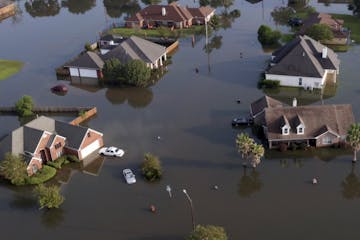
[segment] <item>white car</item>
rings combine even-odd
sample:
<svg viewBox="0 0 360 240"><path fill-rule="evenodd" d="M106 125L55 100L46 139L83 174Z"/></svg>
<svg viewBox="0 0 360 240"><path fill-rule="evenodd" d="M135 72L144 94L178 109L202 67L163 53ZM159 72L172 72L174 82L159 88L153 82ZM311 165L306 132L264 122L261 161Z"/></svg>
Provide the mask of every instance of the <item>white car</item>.
<svg viewBox="0 0 360 240"><path fill-rule="evenodd" d="M112 147L104 147L100 149L98 153L101 155L110 156L118 157L122 157L124 154L124 150L111 146Z"/></svg>
<svg viewBox="0 0 360 240"><path fill-rule="evenodd" d="M124 177L127 183L130 184L136 183L136 179L134 174L133 173L131 169L124 169L123 172Z"/></svg>

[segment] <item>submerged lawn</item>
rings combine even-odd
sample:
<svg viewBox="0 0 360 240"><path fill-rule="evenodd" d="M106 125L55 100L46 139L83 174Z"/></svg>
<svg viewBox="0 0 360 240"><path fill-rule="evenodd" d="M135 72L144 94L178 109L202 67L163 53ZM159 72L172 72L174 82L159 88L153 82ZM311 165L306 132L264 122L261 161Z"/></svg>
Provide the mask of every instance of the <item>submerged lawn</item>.
<svg viewBox="0 0 360 240"><path fill-rule="evenodd" d="M23 66L23 64L22 62L7 60L1 60L0 58L0 80L3 80L20 71Z"/></svg>
<svg viewBox="0 0 360 240"><path fill-rule="evenodd" d="M360 43L360 17L350 15L342 14L331 14L333 17L344 20L344 27L345 27L351 30L351 39L355 41L356 43Z"/></svg>

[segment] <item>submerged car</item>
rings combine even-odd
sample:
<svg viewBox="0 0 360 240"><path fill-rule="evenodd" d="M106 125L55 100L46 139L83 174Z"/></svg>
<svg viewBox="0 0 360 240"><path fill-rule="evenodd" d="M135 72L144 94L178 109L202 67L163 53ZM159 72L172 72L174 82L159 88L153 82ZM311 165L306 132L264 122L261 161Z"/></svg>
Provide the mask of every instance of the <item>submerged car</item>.
<svg viewBox="0 0 360 240"><path fill-rule="evenodd" d="M136 179L134 174L133 173L131 169L124 169L123 172L124 177L127 183L130 184L136 183Z"/></svg>
<svg viewBox="0 0 360 240"><path fill-rule="evenodd" d="M288 22L289 25L293 27L295 27L303 25L303 20L301 18L293 17L295 18L290 18Z"/></svg>
<svg viewBox="0 0 360 240"><path fill-rule="evenodd" d="M242 117L238 117L240 118L235 118L233 119L231 124L232 124L233 127L235 127L243 125L249 125L253 123L253 120L250 118Z"/></svg>
<svg viewBox="0 0 360 240"><path fill-rule="evenodd" d="M118 157L122 157L124 154L124 150L121 149L116 147L110 146L112 147L104 147L100 149L98 153L101 155L110 156Z"/></svg>
<svg viewBox="0 0 360 240"><path fill-rule="evenodd" d="M68 89L66 85L62 84L58 84L60 85L57 85L51 88L51 91L57 93L67 93Z"/></svg>

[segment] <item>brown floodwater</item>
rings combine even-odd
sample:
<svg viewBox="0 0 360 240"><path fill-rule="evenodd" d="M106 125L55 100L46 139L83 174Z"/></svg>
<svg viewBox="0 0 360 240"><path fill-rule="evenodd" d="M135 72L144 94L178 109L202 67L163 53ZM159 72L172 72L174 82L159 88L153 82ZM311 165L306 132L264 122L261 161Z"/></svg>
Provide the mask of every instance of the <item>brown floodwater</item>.
<svg viewBox="0 0 360 240"><path fill-rule="evenodd" d="M166 75L155 85L147 89L96 88L69 85L69 93L62 97L51 93L49 88L58 83L54 69L81 52L85 43L95 41L100 31L115 22L121 22L123 17L145 4L134 0L103 1L84 0L50 1L34 0L31 8L24 0L17 2L23 13L0 22L0 58L24 61L25 65L21 72L0 82L0 103L5 106L12 105L23 95L32 95L37 105L94 106L98 107L98 116L85 124L104 133L105 144L122 147L127 152L122 159L99 159L87 166L71 165L62 170L56 180L62 183L62 192L66 199L60 209L48 211L39 210L28 187L14 188L3 182L0 186L1 237L5 239L20 239L25 237L33 239L108 239L141 240L180 240L190 232L192 227L190 207L181 189L186 189L193 200L195 224L211 224L223 226L231 239L327 239L357 239L360 235L357 228L360 211L360 167L351 165L351 153L335 149L327 149L311 152L289 152L282 154L276 151L268 151L257 169L244 171L241 159L235 148L235 135L243 131L252 134L251 129L234 129L230 127L231 118L247 114L250 103L264 94L256 87L259 76L266 65L271 53L263 50L257 39L257 28L265 23L284 31L290 31L284 26L276 26L270 15L273 7L287 5L287 0L271 0L252 4L244 0L235 0L230 9L239 9L242 16L233 22L231 27L214 32L210 39L215 38L216 45L209 55L204 51L205 37L197 37L194 48L190 38L182 39ZM299 97L299 104L351 103L356 119L360 119L359 97L360 83L358 75L360 46L353 46L347 53L339 53L341 72L335 95L322 98L319 94L300 91L270 93L275 97L287 101L294 96ZM149 184L140 177L139 166L146 151L158 155L163 164L164 176L160 182ZM21 123L15 116L0 116L0 138ZM311 5L324 12L349 13L346 4L325 5L310 0ZM138 180L135 185L127 185L121 175L124 168L133 168ZM320 181L315 187L309 182L315 175ZM195 5L193 1L180 0L181 5ZM149 211L150 204L157 206L156 215ZM68 121L72 116L53 116ZM172 189L172 199L166 190L168 184ZM241 99L241 104L236 104L236 99Z"/></svg>

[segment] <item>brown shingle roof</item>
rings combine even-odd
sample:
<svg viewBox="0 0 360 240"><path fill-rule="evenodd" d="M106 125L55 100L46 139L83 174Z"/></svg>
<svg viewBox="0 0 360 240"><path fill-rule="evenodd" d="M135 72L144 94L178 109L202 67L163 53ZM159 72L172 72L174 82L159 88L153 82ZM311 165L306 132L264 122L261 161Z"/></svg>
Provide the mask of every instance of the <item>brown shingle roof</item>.
<svg viewBox="0 0 360 240"><path fill-rule="evenodd" d="M299 139L312 139L328 131L332 132L340 136L345 137L349 126L355 122L351 105L347 104L341 105L330 105L308 106L291 107L271 108L265 108L265 119L267 130L267 134L268 140L290 139L294 140ZM282 116L285 116L288 120L291 128L289 135L282 135L281 131L282 121ZM305 127L304 130L304 134L300 135L296 133L297 117L300 117Z"/></svg>
<svg viewBox="0 0 360 240"><path fill-rule="evenodd" d="M194 18L204 18L216 10L208 6L201 6L203 7L195 8L187 8L187 9Z"/></svg>

